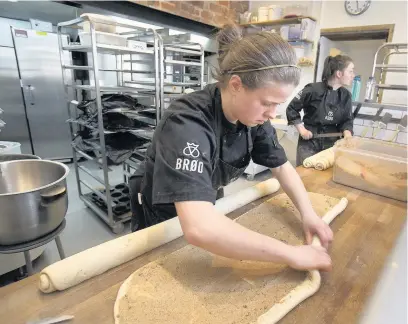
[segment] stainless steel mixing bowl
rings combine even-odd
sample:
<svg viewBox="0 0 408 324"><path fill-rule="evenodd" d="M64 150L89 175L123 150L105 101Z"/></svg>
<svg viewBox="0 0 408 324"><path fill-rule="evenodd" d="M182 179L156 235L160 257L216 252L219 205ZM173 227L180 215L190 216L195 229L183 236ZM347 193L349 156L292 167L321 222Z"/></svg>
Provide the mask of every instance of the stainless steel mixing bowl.
<svg viewBox="0 0 408 324"><path fill-rule="evenodd" d="M66 183L66 178L69 172L68 167L61 163L52 161L42 160L19 160L0 163L0 245L9 245L16 244L36 239L51 232L59 226L64 218L68 207L68 199Z"/></svg>

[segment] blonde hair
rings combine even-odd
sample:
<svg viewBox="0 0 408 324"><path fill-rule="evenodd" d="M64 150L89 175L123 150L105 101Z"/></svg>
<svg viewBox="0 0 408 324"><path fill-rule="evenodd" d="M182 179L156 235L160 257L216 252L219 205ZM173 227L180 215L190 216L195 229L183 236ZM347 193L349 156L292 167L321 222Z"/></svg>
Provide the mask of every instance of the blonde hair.
<svg viewBox="0 0 408 324"><path fill-rule="evenodd" d="M242 31L236 24L228 24L218 33L217 38L219 49L219 56L218 60L219 66L213 77L220 82L222 86L226 86L230 78L234 74L239 74L243 84L248 88L253 89L259 88L270 82L298 85L300 78L300 69L296 66L297 60L294 49L276 33L264 31L244 36L242 35Z"/></svg>

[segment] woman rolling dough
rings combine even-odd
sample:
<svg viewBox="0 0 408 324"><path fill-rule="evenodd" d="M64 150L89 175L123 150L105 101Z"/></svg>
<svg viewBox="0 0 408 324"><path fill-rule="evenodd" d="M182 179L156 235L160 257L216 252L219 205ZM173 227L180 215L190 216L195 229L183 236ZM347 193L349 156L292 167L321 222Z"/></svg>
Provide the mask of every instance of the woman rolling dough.
<svg viewBox="0 0 408 324"><path fill-rule="evenodd" d="M278 142L275 130L269 122L269 118L274 118L277 106L286 101L299 82L300 74L295 53L289 44L276 34L261 32L243 37L238 26L227 26L218 34L219 48L219 69L216 74L217 83L207 85L203 90L188 94L172 102L157 127L151 145L146 154L144 174L132 177L131 182L132 209L133 213L132 230L150 226L174 217L178 215L185 238L188 242L218 255L238 259L278 262L299 269L317 269L330 270L331 260L325 248L307 245L295 247L249 230L226 217L215 209L214 204L222 188L242 175L252 158L254 162L269 167L302 215L307 242L311 243L312 235L318 235L326 248L332 239L332 231L315 213L301 179L287 159L284 151Z"/></svg>
<svg viewBox="0 0 408 324"><path fill-rule="evenodd" d="M354 78L354 65L350 57L343 55L338 55L334 57L329 57L325 60L323 73L321 82L306 85L306 87L296 95L287 108L287 119L289 125L295 125L300 135L297 150L297 166L302 165L303 161L309 157L333 146L340 137L333 137L313 138L313 134L342 133L345 138L351 137L353 133L353 121L351 93L344 87L351 85ZM303 123L300 114L302 108L304 112Z"/></svg>

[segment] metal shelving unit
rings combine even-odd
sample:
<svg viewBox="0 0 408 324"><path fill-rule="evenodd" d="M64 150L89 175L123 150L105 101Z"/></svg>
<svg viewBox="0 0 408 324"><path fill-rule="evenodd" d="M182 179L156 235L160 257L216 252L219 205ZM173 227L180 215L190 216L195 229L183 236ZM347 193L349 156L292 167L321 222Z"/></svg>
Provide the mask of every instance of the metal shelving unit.
<svg viewBox="0 0 408 324"><path fill-rule="evenodd" d="M205 72L204 53L204 49L202 45L194 41L189 33L176 35L162 35L162 44L160 52L160 69L161 73L160 84L162 107L167 108L171 101L180 97L188 87L194 90L203 89L205 85L204 78Z"/></svg>
<svg viewBox="0 0 408 324"><path fill-rule="evenodd" d="M70 128L73 141L81 127L86 127L98 133L98 143L91 142L87 144L95 156L84 151L73 142L73 157L79 195L82 201L90 208L111 228L114 233L121 233L124 229L123 223L129 220L131 216L130 211L118 215L119 205L113 196L117 187L125 185L110 183L109 174L112 170L108 165L108 159L105 141L105 135L123 131L129 132L147 140L151 140L154 129L162 114L161 86L163 82L160 69L160 51L163 46L160 36L155 30L138 27L137 25L119 22L112 18L100 16L87 15L76 19L58 24L58 30L61 62L66 93ZM103 109L101 97L103 93L128 94L135 98L149 100L149 108L154 109L156 113L156 118L150 118L132 110L122 112L127 116L147 125L143 129L105 130L103 122ZM125 36L128 41L142 39L147 45L147 49L138 49L125 46L107 45L97 41L99 35L96 29L103 24L116 31L115 35ZM95 105L97 109L97 125L90 125L78 119L78 109L79 97L69 98L71 92L78 93L79 91L86 92L89 98L95 99ZM90 32L90 44L70 44L63 47L61 39L61 29L65 27L84 29L84 25ZM132 170L137 168L144 157L143 150L134 153L130 159L123 163L123 179L126 184ZM85 66L74 65L70 62L65 62L63 52L88 52L88 61L93 62ZM76 70L89 71L89 80L91 84L82 84L70 83L65 73L71 73L72 79ZM81 157L93 163L102 170L102 177L78 162ZM100 55L109 55L114 57L116 67L104 68L100 61ZM108 85L102 85L103 73L116 73L116 84ZM102 201L102 205L95 202L92 196ZM83 178L91 179L96 184L92 184ZM120 33L118 27L125 31Z"/></svg>
<svg viewBox="0 0 408 324"><path fill-rule="evenodd" d="M375 82L374 86L367 86L366 94L366 98L372 98L372 100L361 102L353 102L354 112L354 118L356 118L368 121L369 122L359 126L365 126L364 136L371 127L373 134L380 129L394 130L388 128L387 124L401 124L407 112L407 105L392 104L380 102L381 96L381 91L390 90L407 91L407 85L401 84L390 84L382 83L385 72L402 73L407 73L408 69L407 65L401 64L387 64L389 57L393 55L408 55L407 43L386 43L379 47L375 55L374 60L371 77ZM385 50L387 51L383 58L382 62L378 62L378 55ZM366 109L363 113L362 108L370 108L372 109ZM380 71L380 73L375 72Z"/></svg>
<svg viewBox="0 0 408 324"><path fill-rule="evenodd" d="M384 77L384 73L387 72L407 73L408 67L406 64L387 64L389 57L395 55L407 55L408 53L407 49L408 45L407 43L386 43L379 47L375 55L374 60L371 77L375 79L376 72L379 70L380 72L379 77L373 90L374 92L372 98L373 102L378 102L380 97L380 91L385 90L392 90L407 91L407 85L387 84L381 83ZM388 51L384 56L382 63L378 63L378 55L384 50Z"/></svg>

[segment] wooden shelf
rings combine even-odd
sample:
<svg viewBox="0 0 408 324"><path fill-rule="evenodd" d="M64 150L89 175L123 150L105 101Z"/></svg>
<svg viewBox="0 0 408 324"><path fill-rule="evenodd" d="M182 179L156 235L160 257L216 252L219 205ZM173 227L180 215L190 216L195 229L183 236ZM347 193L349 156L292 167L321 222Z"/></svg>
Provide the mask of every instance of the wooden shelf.
<svg viewBox="0 0 408 324"><path fill-rule="evenodd" d="M302 19L306 19L306 18L310 19L314 21L318 21L314 18L309 16L297 16L299 17L287 18L283 18L278 20L268 21L258 22L254 22L242 24L239 25L242 27L258 27L271 26L278 25L293 24L300 23Z"/></svg>

